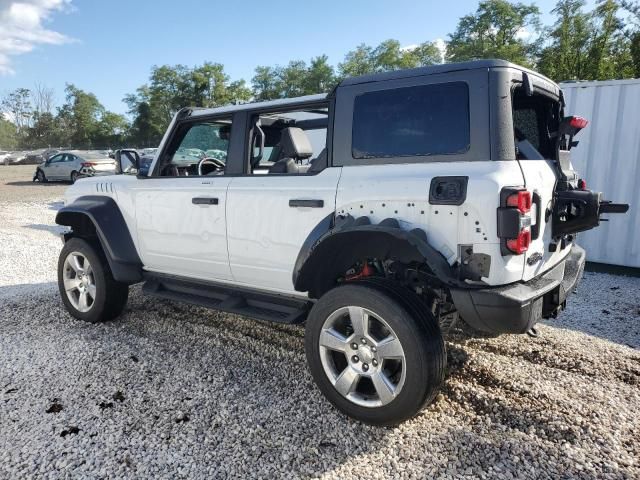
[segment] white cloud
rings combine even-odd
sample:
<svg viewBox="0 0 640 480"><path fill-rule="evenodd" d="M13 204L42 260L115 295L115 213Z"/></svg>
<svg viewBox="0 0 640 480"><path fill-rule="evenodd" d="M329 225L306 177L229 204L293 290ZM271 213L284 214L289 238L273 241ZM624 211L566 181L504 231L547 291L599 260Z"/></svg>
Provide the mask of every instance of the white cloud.
<svg viewBox="0 0 640 480"><path fill-rule="evenodd" d="M0 0L0 75L12 74L14 71L11 66L11 57L31 52L36 46L41 44L58 45L70 42L70 38L60 33L46 28L43 24L55 13L70 8L71 0Z"/></svg>

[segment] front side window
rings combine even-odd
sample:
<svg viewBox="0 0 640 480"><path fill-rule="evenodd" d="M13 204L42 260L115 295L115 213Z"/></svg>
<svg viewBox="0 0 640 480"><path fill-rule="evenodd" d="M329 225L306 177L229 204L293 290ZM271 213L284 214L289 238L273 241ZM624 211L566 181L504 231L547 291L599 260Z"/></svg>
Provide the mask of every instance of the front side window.
<svg viewBox="0 0 640 480"><path fill-rule="evenodd" d="M160 176L175 176L218 175L224 173L227 160L232 125L230 120L222 120L218 121L208 121L184 125L179 132L177 139L170 148L168 158L160 170Z"/></svg>
<svg viewBox="0 0 640 480"><path fill-rule="evenodd" d="M425 85L370 92L357 96L354 105L352 140L352 155L354 159L418 156L448 155L464 153L470 148L469 91L467 84L462 82Z"/></svg>

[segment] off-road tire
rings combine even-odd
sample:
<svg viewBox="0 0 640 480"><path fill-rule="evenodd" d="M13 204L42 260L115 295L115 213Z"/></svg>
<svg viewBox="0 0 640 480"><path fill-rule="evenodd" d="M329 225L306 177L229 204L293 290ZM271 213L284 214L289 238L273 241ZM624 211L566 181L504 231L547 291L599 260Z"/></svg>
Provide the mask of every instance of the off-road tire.
<svg viewBox="0 0 640 480"><path fill-rule="evenodd" d="M76 318L91 323L97 323L112 320L122 312L128 299L128 285L117 281L113 277L107 261L99 245L78 237L67 240L61 252L58 263L58 282L59 290L63 303L70 314ZM85 312L81 311L74 307L67 295L64 283L64 268L65 260L71 252L77 252L86 257L91 266L96 289L96 296L89 310Z"/></svg>
<svg viewBox="0 0 640 480"><path fill-rule="evenodd" d="M412 417L435 398L444 379L446 367L446 350L437 322L417 296L408 289L381 281L358 282L337 287L329 291L318 300L309 314L306 324L305 346L308 364L315 382L328 400L337 408L348 416L372 425L395 425ZM394 331L404 350L406 374L404 384L397 396L390 403L377 407L362 406L352 402L337 391L329 379L322 365L319 340L325 320L335 311L346 306L359 306L372 311L381 316Z"/></svg>

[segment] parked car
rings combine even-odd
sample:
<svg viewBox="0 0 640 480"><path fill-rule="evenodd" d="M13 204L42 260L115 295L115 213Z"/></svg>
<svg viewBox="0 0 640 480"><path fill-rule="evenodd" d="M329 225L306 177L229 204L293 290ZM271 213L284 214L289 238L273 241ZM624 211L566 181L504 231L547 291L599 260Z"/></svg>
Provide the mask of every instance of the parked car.
<svg viewBox="0 0 640 480"><path fill-rule="evenodd" d="M576 233L598 226L601 214L627 211L628 206L603 201L600 193L591 191L570 164L570 150L587 120L565 114L562 91L551 79L505 61L485 60L360 76L343 80L330 94L208 109L184 109L177 113L146 176L118 175L105 180L84 180L69 188L55 222L70 227L58 262L58 286L65 308L75 317L92 323L112 319L124 311L129 285L144 281L145 294L281 323L306 322L305 344L308 366L320 390L338 409L363 422L387 425L407 420L434 399L445 378L447 357L444 339L456 327L474 334L533 333L537 322L560 314L583 273L586 252L576 244ZM182 154L197 144L203 149L225 150L226 160ZM116 155L122 172L136 172L136 152Z"/></svg>
<svg viewBox="0 0 640 480"><path fill-rule="evenodd" d="M7 159L10 155L11 152L7 151L4 151L0 150L0 163L2 163L6 165L10 164L9 163Z"/></svg>
<svg viewBox="0 0 640 480"><path fill-rule="evenodd" d="M27 164L36 165L40 164L44 162L60 151L56 149L43 149L45 150L40 150L28 152L24 161L23 164Z"/></svg>
<svg viewBox="0 0 640 480"><path fill-rule="evenodd" d="M58 153L39 165L35 171L34 179L42 182L46 182L50 180L64 180L74 182L82 176L88 176L111 175L116 173L116 165L115 160L108 157L104 154L90 151L70 151Z"/></svg>
<svg viewBox="0 0 640 480"><path fill-rule="evenodd" d="M142 156L154 156L157 152L158 149L156 148L146 148L139 150L139 154Z"/></svg>
<svg viewBox="0 0 640 480"><path fill-rule="evenodd" d="M8 153L10 154L5 158L5 164L13 165L17 165L24 164L22 163L26 160L27 154L27 152L23 151L15 151L15 152Z"/></svg>

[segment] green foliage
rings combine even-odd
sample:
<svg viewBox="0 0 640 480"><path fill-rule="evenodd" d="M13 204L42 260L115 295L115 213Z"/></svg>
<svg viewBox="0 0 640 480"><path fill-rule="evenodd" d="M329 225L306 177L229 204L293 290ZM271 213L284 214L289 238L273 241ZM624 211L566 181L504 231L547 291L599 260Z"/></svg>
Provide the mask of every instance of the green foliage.
<svg viewBox="0 0 640 480"><path fill-rule="evenodd" d="M327 55L312 58L309 66L302 60L291 61L287 66L270 67L266 66L258 66L252 79L253 95L254 99L258 101L280 98L293 97L328 92L335 86L336 80L333 67L329 65Z"/></svg>
<svg viewBox="0 0 640 480"><path fill-rule="evenodd" d="M497 58L507 60L525 66L534 66L539 45L537 41L527 41L527 35L532 37L540 30L539 9L534 4L512 3L505 0L488 0L481 1L475 14L470 14L461 18L455 31L450 37L447 49L447 60L452 62L470 60L482 58Z"/></svg>
<svg viewBox="0 0 640 480"><path fill-rule="evenodd" d="M399 41L390 39L383 42L374 48L363 44L346 54L345 59L339 66L340 76L344 78L372 73L425 66L441 63L441 52L433 42L425 42L416 46L401 48Z"/></svg>
<svg viewBox="0 0 640 480"><path fill-rule="evenodd" d="M625 30L625 24L619 16L621 6L614 0L600 0L593 11L588 13L584 12L585 1L579 0L560 0L552 12L557 16L555 24L546 31L550 42L541 52L538 68L541 72L558 81L578 79L585 80L599 80L630 77L634 75L633 44L632 38L635 32Z"/></svg>
<svg viewBox="0 0 640 480"><path fill-rule="evenodd" d="M124 101L129 106L129 113L134 118L129 138L133 144L141 146L156 146L172 118L181 108L189 106L200 107L213 107L238 102L245 102L251 99L251 91L244 81L231 81L222 64L206 62L201 66L190 68L183 65L152 67L149 83L137 89L136 93L125 96Z"/></svg>
<svg viewBox="0 0 640 480"><path fill-rule="evenodd" d="M0 150L12 150L17 148L17 130L15 124L5 119L0 116Z"/></svg>
<svg viewBox="0 0 640 480"><path fill-rule="evenodd" d="M546 34L551 41L550 45L542 50L538 67L540 71L549 77L561 80L587 79L589 46L593 34L591 22L589 15L583 12L585 0L560 0L551 12L556 15L557 19L554 25L546 30Z"/></svg>

